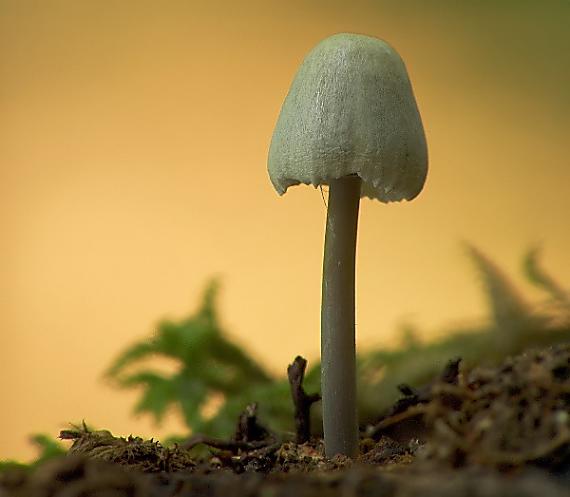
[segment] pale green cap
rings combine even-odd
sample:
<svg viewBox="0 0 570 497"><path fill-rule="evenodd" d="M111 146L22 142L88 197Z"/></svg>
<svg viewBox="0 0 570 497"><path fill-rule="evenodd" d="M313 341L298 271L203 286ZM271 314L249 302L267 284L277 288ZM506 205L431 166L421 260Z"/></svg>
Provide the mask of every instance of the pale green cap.
<svg viewBox="0 0 570 497"><path fill-rule="evenodd" d="M323 40L307 55L296 75L281 110L274 132L269 152L268 167L270 178L277 192L282 196L290 186L299 184L326 185L330 180L353 174L362 178L362 195L385 202L414 199L422 189L426 178L428 161L425 134L405 65L396 51L385 41L364 35L340 33Z"/></svg>

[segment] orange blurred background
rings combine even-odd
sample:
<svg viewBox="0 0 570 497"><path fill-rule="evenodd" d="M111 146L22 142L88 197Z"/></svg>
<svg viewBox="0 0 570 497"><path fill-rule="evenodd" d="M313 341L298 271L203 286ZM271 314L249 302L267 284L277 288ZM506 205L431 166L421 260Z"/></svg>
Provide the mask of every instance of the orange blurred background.
<svg viewBox="0 0 570 497"><path fill-rule="evenodd" d="M401 323L415 323L428 339L456 320L484 317L484 301L473 270L459 243L471 240L520 281L519 258L531 244L543 243L545 267L566 284L570 283L568 216L570 212L570 162L568 153L570 116L570 4L565 1L454 2L450 1L247 1L51 1L1 0L0 5L0 363L0 458L30 458L33 452L26 437L35 431L55 434L69 422L81 420L123 435L162 436L182 429L174 413L163 427L130 414L137 393L113 390L101 380L102 373L125 346L150 334L159 318L181 318L193 310L209 277L219 275L223 285L220 307L228 333L275 373L282 373L295 354L318 358L321 259L326 211L319 190L297 186L280 199L272 189L266 170L266 158L273 127L293 76L304 55L322 38L342 30L382 37L398 49L407 64L427 133L431 166L424 192L411 203L385 205L367 200L362 202L358 254L358 346L394 346Z"/></svg>

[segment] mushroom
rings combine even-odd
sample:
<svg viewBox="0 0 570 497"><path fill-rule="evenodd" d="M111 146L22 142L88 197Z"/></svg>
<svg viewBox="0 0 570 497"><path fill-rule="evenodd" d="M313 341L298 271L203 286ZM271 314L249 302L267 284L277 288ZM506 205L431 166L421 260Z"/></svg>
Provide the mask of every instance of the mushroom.
<svg viewBox="0 0 570 497"><path fill-rule="evenodd" d="M307 55L297 73L283 104L273 135L269 151L268 168L270 179L277 192L282 196L290 186L301 184L328 185L329 191L324 251L321 320L321 382L325 452L329 458L339 453L352 457L358 453L358 427L356 403L355 314L355 259L359 205L361 196L386 202L414 199L422 190L427 172L427 147L421 120L404 63L396 51L385 41L364 35L341 33L324 39Z"/></svg>

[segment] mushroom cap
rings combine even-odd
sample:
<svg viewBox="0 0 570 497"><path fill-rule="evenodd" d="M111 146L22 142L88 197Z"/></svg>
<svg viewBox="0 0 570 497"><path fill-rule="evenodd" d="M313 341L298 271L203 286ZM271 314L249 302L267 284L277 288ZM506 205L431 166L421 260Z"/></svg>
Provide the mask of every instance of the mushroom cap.
<svg viewBox="0 0 570 497"><path fill-rule="evenodd" d="M302 183L318 186L347 175L359 175L363 181L361 195L387 202L414 199L422 190L427 172L427 146L423 127L405 65L396 51L383 40L358 34L340 33L324 39L307 55L297 73L282 107L273 135L269 152L268 167L270 178L277 192L282 196L290 186Z"/></svg>

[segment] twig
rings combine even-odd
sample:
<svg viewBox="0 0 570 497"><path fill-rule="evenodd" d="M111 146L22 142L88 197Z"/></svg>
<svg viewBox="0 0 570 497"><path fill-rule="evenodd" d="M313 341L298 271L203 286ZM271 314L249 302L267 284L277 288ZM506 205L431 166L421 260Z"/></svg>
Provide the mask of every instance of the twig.
<svg viewBox="0 0 570 497"><path fill-rule="evenodd" d="M321 396L317 393L309 395L304 391L303 384L304 376L307 362L303 357L297 356L293 362L287 369L288 378L290 385L291 393L295 411L294 414L296 430L296 443L301 444L307 442L310 438L311 434L310 421L310 409L313 403L321 400Z"/></svg>
<svg viewBox="0 0 570 497"><path fill-rule="evenodd" d="M203 444L217 449L230 451L235 454L239 450L256 450L265 447L270 444L274 440L262 440L251 442L246 442L221 439L204 435L196 434L181 444L181 447L188 450L198 445Z"/></svg>
<svg viewBox="0 0 570 497"><path fill-rule="evenodd" d="M262 425L260 423L257 417L258 405L256 402L248 404L244 410L239 415L233 440L237 442L253 442L267 439L270 435L269 430Z"/></svg>
<svg viewBox="0 0 570 497"><path fill-rule="evenodd" d="M407 419L417 417L415 416L424 415L428 413L430 406L424 403L422 404L413 405L404 411L387 417L379 421L375 426L370 436L375 439L383 430L389 427L402 422Z"/></svg>

